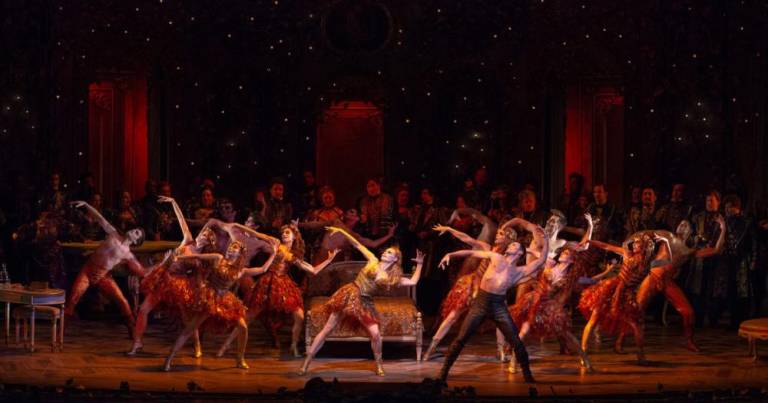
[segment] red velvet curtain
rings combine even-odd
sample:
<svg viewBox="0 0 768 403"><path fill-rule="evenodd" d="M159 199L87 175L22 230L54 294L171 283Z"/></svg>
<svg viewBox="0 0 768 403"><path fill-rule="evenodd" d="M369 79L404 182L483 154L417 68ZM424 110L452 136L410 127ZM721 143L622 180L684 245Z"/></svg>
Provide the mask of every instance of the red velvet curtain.
<svg viewBox="0 0 768 403"><path fill-rule="evenodd" d="M613 202L621 202L623 198L624 164L624 143L623 98L616 87L601 85L580 84L571 86L568 90L566 107L565 156L564 172L566 180L570 173L575 172L581 173L585 178L585 190L589 191L594 183L606 183Z"/></svg>
<svg viewBox="0 0 768 403"><path fill-rule="evenodd" d="M338 204L345 209L354 205L356 195L364 194L366 180L370 177L384 174L383 143L384 139L382 117L381 111L369 102L338 102L327 110L317 127L316 172L318 183L332 186L336 191Z"/></svg>
<svg viewBox="0 0 768 403"><path fill-rule="evenodd" d="M89 169L95 176L97 187L104 195L108 203L114 203L117 191L125 189L131 192L135 199L142 196L144 184L148 177L147 101L146 79L138 77L129 77L95 82L89 85L89 138L88 151Z"/></svg>

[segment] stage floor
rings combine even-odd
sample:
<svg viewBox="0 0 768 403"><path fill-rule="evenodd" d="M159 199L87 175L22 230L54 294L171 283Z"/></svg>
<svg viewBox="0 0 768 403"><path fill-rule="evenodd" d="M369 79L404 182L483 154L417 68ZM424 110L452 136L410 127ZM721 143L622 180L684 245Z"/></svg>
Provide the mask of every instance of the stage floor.
<svg viewBox="0 0 768 403"><path fill-rule="evenodd" d="M302 360L287 356L288 335L284 333L282 351L267 346L267 340L254 325L247 352L248 370L235 369L233 356L218 358L212 357L223 335L208 335L204 341L204 358L192 358L191 344L180 353L171 372L161 372L163 360L177 331L162 323L152 324L145 338L145 350L136 357L126 357L123 352L131 346L124 327L117 322L77 320L67 324L64 352L50 353L48 325L41 323L38 329L38 352L29 353L13 343L0 349L0 383L45 386L63 386L68 380L87 389L118 389L122 381L128 381L131 391L187 391L191 381L207 393L276 393L281 387L297 391L311 377L321 377L326 380L337 378L342 382L373 382L378 383L421 382L423 378L435 376L442 362L443 345L434 359L426 363L416 363L413 345L385 343L384 350L386 377L374 376L369 343L327 343L311 367L311 374L303 377L296 374ZM768 360L753 361L747 354L747 343L732 331L709 329L698 332L697 339L704 352L695 355L682 348L679 325L666 328L650 324L646 333L648 366L636 366L632 339L627 340L627 355L614 355L609 338L591 352L591 358L596 372L587 374L578 369L576 357L559 355L556 343L535 341L528 344L539 396L606 395L708 390L753 387L761 388L768 384ZM494 358L495 344L492 333L474 336L450 374L449 387L473 386L478 396L529 395L529 385L523 383L521 374L511 374Z"/></svg>

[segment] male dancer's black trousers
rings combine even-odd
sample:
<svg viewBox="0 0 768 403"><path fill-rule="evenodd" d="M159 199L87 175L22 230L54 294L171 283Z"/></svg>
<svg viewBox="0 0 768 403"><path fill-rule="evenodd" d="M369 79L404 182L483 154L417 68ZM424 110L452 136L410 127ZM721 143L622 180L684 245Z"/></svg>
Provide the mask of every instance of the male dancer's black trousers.
<svg viewBox="0 0 768 403"><path fill-rule="evenodd" d="M451 368L468 340L482 323L485 318L490 316L509 344L513 347L518 363L520 364L527 382L533 381L529 366L528 352L518 336L519 332L513 321L506 304L506 295L493 294L480 290L475 298L456 338L449 347L445 360L440 372L440 379L445 381Z"/></svg>

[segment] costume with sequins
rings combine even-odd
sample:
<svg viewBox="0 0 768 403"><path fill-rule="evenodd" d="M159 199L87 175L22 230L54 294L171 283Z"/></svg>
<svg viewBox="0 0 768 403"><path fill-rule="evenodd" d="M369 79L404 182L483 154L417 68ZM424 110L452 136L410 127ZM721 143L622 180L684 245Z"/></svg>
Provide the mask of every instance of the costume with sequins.
<svg viewBox="0 0 768 403"><path fill-rule="evenodd" d="M379 316L374 306L373 297L378 288L385 285L379 285L376 280L378 263L369 263L358 273L354 281L345 285L338 289L322 307L323 311L328 314L337 313L342 316L340 324L341 328L353 328L357 326L362 326L367 327L371 325L379 323Z"/></svg>
<svg viewBox="0 0 768 403"><path fill-rule="evenodd" d="M244 298L248 309L257 311L270 316L279 316L292 313L303 308L303 300L301 290L289 275L288 270L289 264L293 263L298 259L285 246L281 245L267 273L259 277L250 291Z"/></svg>
<svg viewBox="0 0 768 403"><path fill-rule="evenodd" d="M590 318L594 311L602 312L598 321L601 333L610 334L615 334L626 330L626 323L642 323L643 314L636 300L636 288L646 276L648 267L644 254L640 252L624 259L618 276L600 282L584 290L580 299L578 308L586 318ZM614 301L614 293L621 282L624 286L618 297L618 301ZM618 309L613 310L614 303Z"/></svg>
<svg viewBox="0 0 768 403"><path fill-rule="evenodd" d="M513 305L509 309L515 323L519 328L527 321L530 327L528 335L536 337L557 336L571 330L571 315L565 310L565 303L570 295L576 280L576 276L571 264L562 268L562 263L553 262L546 266L539 276L533 290L525 295Z"/></svg>

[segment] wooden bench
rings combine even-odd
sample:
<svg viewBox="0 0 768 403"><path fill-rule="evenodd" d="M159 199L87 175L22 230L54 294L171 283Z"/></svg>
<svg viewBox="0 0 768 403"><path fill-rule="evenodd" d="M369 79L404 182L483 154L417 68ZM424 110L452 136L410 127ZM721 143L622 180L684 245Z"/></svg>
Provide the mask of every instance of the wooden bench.
<svg viewBox="0 0 768 403"><path fill-rule="evenodd" d="M417 361L421 359L423 330L422 315L417 309L415 287L394 287L386 294L374 296L374 305L380 317L380 329L383 341L411 342L415 344ZM320 308L338 288L353 281L360 270L365 266L366 262L362 261L346 261L332 264L316 275L309 278L305 298L306 323L305 332L305 343L308 351L314 337L323 329L328 317ZM369 341L368 335L363 328L350 329L339 326L328 336L327 341Z"/></svg>

